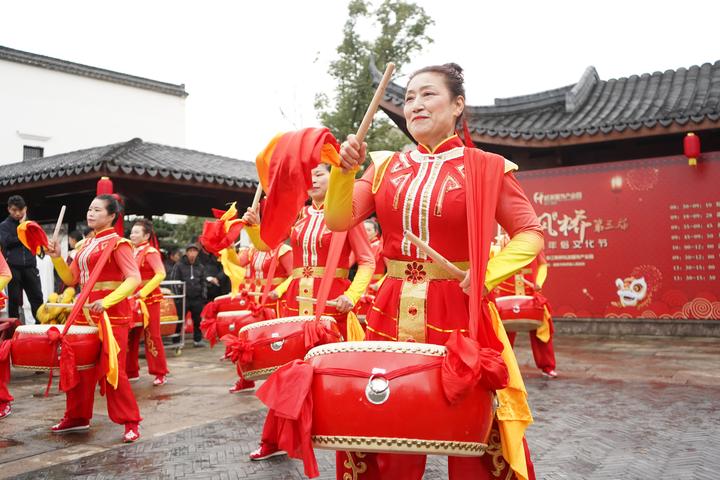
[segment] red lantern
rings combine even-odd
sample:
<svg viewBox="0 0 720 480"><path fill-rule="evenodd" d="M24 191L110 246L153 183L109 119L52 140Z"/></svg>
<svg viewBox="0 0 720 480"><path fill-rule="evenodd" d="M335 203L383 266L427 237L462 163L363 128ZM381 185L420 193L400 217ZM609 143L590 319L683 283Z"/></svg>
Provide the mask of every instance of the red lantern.
<svg viewBox="0 0 720 480"><path fill-rule="evenodd" d="M113 193L113 184L109 177L104 176L97 182L96 191L96 195L103 195L107 194L115 196L120 204L124 211L124 205L119 195ZM116 223L114 227L116 231L119 236L123 237L124 235L123 215L120 214Z"/></svg>
<svg viewBox="0 0 720 480"><path fill-rule="evenodd" d="M700 140L693 132L689 132L684 139L684 153L688 160L688 165L693 167L697 166L697 160L701 153Z"/></svg>

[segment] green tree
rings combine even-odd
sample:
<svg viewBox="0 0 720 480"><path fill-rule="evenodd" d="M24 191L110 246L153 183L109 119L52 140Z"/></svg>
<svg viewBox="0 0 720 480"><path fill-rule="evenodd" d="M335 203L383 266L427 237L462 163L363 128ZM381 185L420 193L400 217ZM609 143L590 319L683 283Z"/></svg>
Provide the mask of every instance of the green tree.
<svg viewBox="0 0 720 480"><path fill-rule="evenodd" d="M366 0L351 0L348 6L348 18L344 26L344 39L337 49L338 59L330 63L329 73L337 82L334 98L330 100L327 94L316 94L315 106L320 120L341 141L347 134L356 132L375 91L369 66L372 57L380 70L389 62L396 63L396 76L401 70L402 66L408 63L412 55L433 41L425 32L434 22L421 7L412 2L400 0L383 0L376 9ZM385 115L377 115L366 138L370 150L399 150L410 141ZM369 40L363 39L358 32L358 24L370 20L376 28L377 37Z"/></svg>

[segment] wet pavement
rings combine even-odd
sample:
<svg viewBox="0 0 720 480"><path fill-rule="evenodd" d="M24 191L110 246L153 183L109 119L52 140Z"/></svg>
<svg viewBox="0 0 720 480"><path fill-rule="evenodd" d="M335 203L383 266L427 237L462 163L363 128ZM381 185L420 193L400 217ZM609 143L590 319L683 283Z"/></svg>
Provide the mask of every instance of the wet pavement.
<svg viewBox="0 0 720 480"><path fill-rule="evenodd" d="M539 479L717 479L720 468L720 341L716 339L563 337L556 340L560 378L547 381L533 367L527 338L519 338L516 350L524 374L535 419L527 434ZM246 456L256 447L265 411L251 393L227 394L227 388L234 379L234 369L217 361L220 350L191 349L169 360L174 379L168 386L153 388L147 376L134 385L144 418L141 442L123 447L118 441L123 429L107 420L104 399L97 401L93 427L89 432L57 437L46 432L49 425L61 415L64 396L41 397L47 377L24 373L14 376L13 393L16 397L13 415L0 422L0 478L30 478L231 479L303 479L301 462L279 457L263 462L250 462ZM334 479L334 452L317 451L322 479ZM430 457L425 479L446 479L444 458Z"/></svg>

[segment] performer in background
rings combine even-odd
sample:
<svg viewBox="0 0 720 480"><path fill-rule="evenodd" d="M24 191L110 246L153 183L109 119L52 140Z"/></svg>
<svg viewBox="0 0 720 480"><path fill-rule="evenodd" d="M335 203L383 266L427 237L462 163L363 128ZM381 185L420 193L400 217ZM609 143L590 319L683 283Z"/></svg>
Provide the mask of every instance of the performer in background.
<svg viewBox="0 0 720 480"><path fill-rule="evenodd" d="M120 352L127 352L128 331L132 321L132 305L129 297L134 293L141 280L130 242L118 236L113 226L122 213L118 200L113 195L98 195L90 205L86 217L88 226L93 230L92 238L85 239L70 267L60 255L60 247L50 240L48 252L58 273L65 284L71 286L79 284L82 289L105 248L114 249L90 294L90 317L98 326L106 314L112 326L111 332L117 342ZM133 442L140 438L139 425L142 419L125 370L126 355L119 352L117 360L117 385L110 384L110 379L116 378L113 371L104 371L101 361L96 369L79 370L79 384L66 392L66 411L61 421L52 427L53 433L64 433L89 429L93 411L95 386L99 378L102 393L106 393L108 413L111 421L125 426L124 442ZM81 315L75 323L79 325L87 324L85 317Z"/></svg>
<svg viewBox="0 0 720 480"><path fill-rule="evenodd" d="M11 403L14 399L7 387L10 376L10 367L9 362L4 362L0 364L0 420L11 414ZM0 254L0 311L5 307L6 298L4 291L6 287L12 278L11 271L1 251ZM9 344L5 347L9 348Z"/></svg>
<svg viewBox="0 0 720 480"><path fill-rule="evenodd" d="M545 309L544 325L540 328L529 332L531 346L535 363L545 377L552 378L557 377L553 340L554 329L546 297L541 295L542 288L547 278L547 261L542 251L532 262L501 283L491 292L493 299L510 295L524 295L536 297L543 305ZM507 332L510 343L513 347L518 332ZM506 245L509 239L506 235L500 239L500 248Z"/></svg>
<svg viewBox="0 0 720 480"><path fill-rule="evenodd" d="M242 249L238 252L238 264L246 270L245 282L243 286L244 290L250 293L262 293L267 281L271 282L274 294L269 296L266 307L275 311L276 315L280 316L278 297L284 292L275 292L277 288L292 276L293 264L293 256L292 249L289 245L283 244L271 251L262 251L252 246ZM278 256L278 263L272 279L268 278L273 256ZM260 297L254 297L256 301L260 302Z"/></svg>
<svg viewBox="0 0 720 480"><path fill-rule="evenodd" d="M352 229L375 212L383 234L383 255L386 259L387 273L367 318L367 340L413 341L444 345L454 332L466 334L469 323L469 298L462 290L469 291L472 269L480 269L487 260L492 233L484 226L497 220L513 237L503 252L491 260L483 277L484 295L513 272L531 262L543 247L543 235L533 208L512 173L516 166L500 156L465 147L456 132L463 113L465 96L462 69L454 63L423 68L411 75L406 91L404 114L409 132L419 144L412 152L371 154L373 162L361 179L355 181L354 171L365 161L366 147L351 134L341 147L342 168L332 168L325 215L328 227L333 230ZM509 387L498 391L499 406L490 446L483 457L449 457L449 479L533 479L534 474L524 437L524 430L532 421L525 390L515 359L499 320L482 320L480 345L501 351L509 372ZM338 462L337 478L348 476L360 479L422 479L426 456L346 452L345 462ZM468 271L464 282L459 282L405 238L404 231L410 231L460 268ZM365 473L356 474L361 463ZM471 199L475 210L467 209ZM479 264L468 265L473 257Z"/></svg>
<svg viewBox="0 0 720 480"><path fill-rule="evenodd" d="M329 173L327 165L320 165L312 170L312 188L308 192L313 204L303 208L290 234L293 264L292 276L282 297L280 310L283 316L314 315L314 303L307 301L298 302L297 297L315 298L325 269L332 233L326 226L324 204L328 183ZM343 336L348 339L348 314L365 291L371 280L375 267L374 258L363 225L357 225L350 229L343 247L328 298L336 301L337 307L328 306L324 314L335 319ZM259 226L260 220L257 212L249 208L243 218L247 225L246 230L252 242L259 249L267 251L267 247L261 239ZM264 433L260 448L249 455L252 460L262 460L281 453ZM352 283L348 280L350 252L357 258L358 270ZM266 422L265 428L272 431L272 426Z"/></svg>
<svg viewBox="0 0 720 480"><path fill-rule="evenodd" d="M130 239L134 247L134 255L141 277L141 284L135 295L138 300L137 307L134 311L136 324L140 322L141 326L136 326L131 329L129 335L127 357L127 373L131 382L139 379L139 348L140 338L144 333L145 341L145 356L147 361L149 374L156 376L153 382L154 386L164 385L167 381L166 377L169 372L160 331L160 309L163 296L159 286L165 278L166 274L160 252L150 244L150 239L155 237L152 221L143 219L135 221L130 234Z"/></svg>

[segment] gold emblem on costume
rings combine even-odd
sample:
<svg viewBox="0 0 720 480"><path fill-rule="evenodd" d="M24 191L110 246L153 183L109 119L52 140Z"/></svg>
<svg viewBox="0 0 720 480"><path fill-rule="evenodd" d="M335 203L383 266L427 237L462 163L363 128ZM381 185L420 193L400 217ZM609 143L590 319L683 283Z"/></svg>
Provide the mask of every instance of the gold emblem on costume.
<svg viewBox="0 0 720 480"><path fill-rule="evenodd" d="M352 471L343 473L343 480L358 480L358 475L366 472L367 468L367 463L358 461L356 465L354 460L353 455L359 459L365 458L367 454L360 452L345 452L348 459L344 461L344 467L349 469Z"/></svg>

